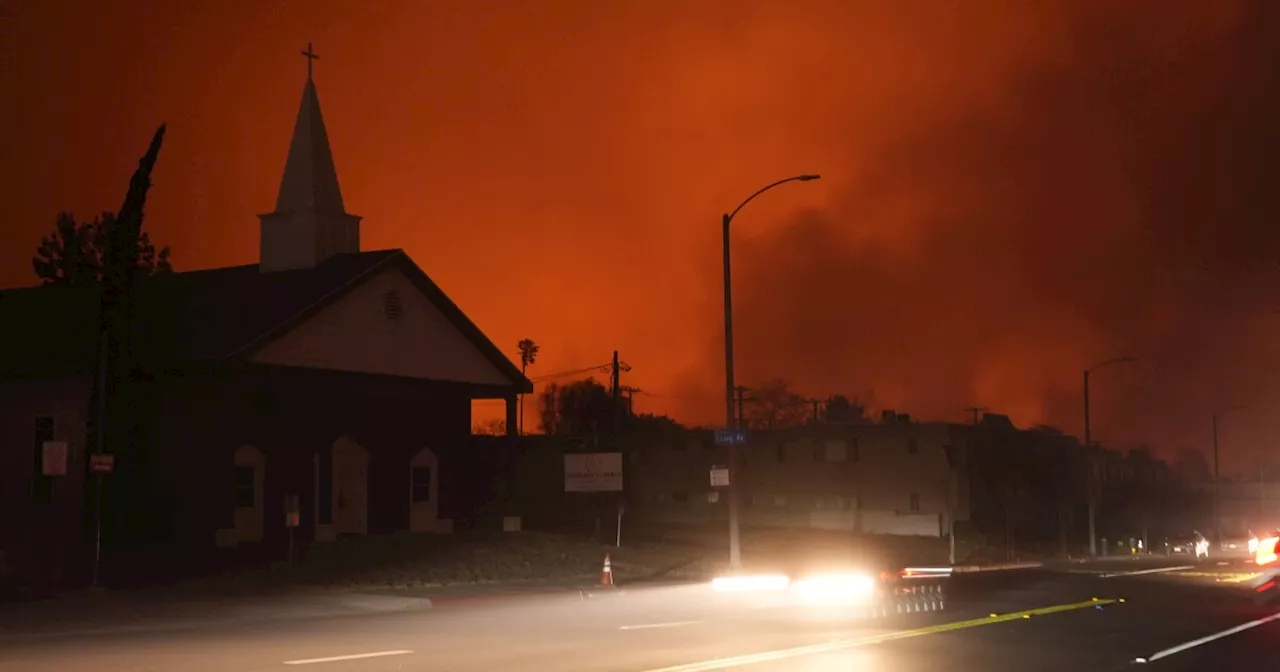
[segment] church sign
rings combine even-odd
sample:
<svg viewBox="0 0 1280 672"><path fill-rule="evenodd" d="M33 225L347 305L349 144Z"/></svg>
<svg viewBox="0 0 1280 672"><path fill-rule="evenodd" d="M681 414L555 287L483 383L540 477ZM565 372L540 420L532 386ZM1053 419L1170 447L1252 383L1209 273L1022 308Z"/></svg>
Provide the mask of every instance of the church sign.
<svg viewBox="0 0 1280 672"><path fill-rule="evenodd" d="M621 453L577 453L579 454L564 454L565 476L565 492L598 492L623 490L623 461Z"/></svg>

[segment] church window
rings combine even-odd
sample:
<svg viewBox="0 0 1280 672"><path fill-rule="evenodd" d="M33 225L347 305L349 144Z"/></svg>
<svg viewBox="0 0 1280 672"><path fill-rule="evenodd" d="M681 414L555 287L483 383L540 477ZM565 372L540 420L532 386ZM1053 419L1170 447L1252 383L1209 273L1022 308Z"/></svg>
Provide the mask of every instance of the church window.
<svg viewBox="0 0 1280 672"><path fill-rule="evenodd" d="M425 503L431 501L431 468L424 466L414 466L412 469L411 488L412 502L416 503Z"/></svg>
<svg viewBox="0 0 1280 672"><path fill-rule="evenodd" d="M253 508L256 504L256 494L255 471L254 466L235 466L234 495L236 508Z"/></svg>
<svg viewBox="0 0 1280 672"><path fill-rule="evenodd" d="M397 320L403 315L403 307L400 295L397 291L393 290L385 293L383 297L383 311L388 320Z"/></svg>

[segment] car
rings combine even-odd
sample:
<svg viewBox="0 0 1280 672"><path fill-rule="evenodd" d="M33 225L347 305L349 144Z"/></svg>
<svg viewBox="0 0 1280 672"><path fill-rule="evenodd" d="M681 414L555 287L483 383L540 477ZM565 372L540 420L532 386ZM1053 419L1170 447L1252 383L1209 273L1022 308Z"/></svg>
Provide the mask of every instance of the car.
<svg viewBox="0 0 1280 672"><path fill-rule="evenodd" d="M1241 559L1253 557L1257 552L1258 538L1250 532L1242 536L1238 535L1224 537L1218 545L1218 550L1224 557Z"/></svg>
<svg viewBox="0 0 1280 672"><path fill-rule="evenodd" d="M1209 548L1209 542L1204 536L1197 532L1188 537L1179 538L1166 542L1166 553L1170 555L1193 555L1198 560L1207 559Z"/></svg>

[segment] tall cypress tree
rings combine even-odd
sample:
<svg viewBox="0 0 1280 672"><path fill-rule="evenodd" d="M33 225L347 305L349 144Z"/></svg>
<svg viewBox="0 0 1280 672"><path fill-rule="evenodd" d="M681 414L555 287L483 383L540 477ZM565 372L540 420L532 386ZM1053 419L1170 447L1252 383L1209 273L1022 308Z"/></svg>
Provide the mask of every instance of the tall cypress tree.
<svg viewBox="0 0 1280 672"><path fill-rule="evenodd" d="M145 529L138 529L138 505L145 505L149 467L136 445L135 389L133 382L132 323L134 292L144 208L151 183L151 174L156 163L166 129L162 123L132 177L123 203L111 225L104 232L102 282L100 300L100 329L98 383L95 387L93 412L98 450L117 455L117 473L107 478L106 496L102 498L105 538L115 537L114 530L145 533Z"/></svg>

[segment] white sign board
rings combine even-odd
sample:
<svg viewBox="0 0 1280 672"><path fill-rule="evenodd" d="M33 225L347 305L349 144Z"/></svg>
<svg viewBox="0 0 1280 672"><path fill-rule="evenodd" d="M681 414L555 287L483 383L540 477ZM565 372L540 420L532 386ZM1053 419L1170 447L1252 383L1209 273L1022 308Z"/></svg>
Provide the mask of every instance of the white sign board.
<svg viewBox="0 0 1280 672"><path fill-rule="evenodd" d="M725 468L714 468L710 470L710 485L713 487L727 487L730 482L729 469Z"/></svg>
<svg viewBox="0 0 1280 672"><path fill-rule="evenodd" d="M578 453L580 454L564 454L565 476L565 492L586 492L623 491L623 461L621 453Z"/></svg>
<svg viewBox="0 0 1280 672"><path fill-rule="evenodd" d="M46 476L65 476L67 469L68 447L66 442L54 441L45 441L42 445L42 474Z"/></svg>

